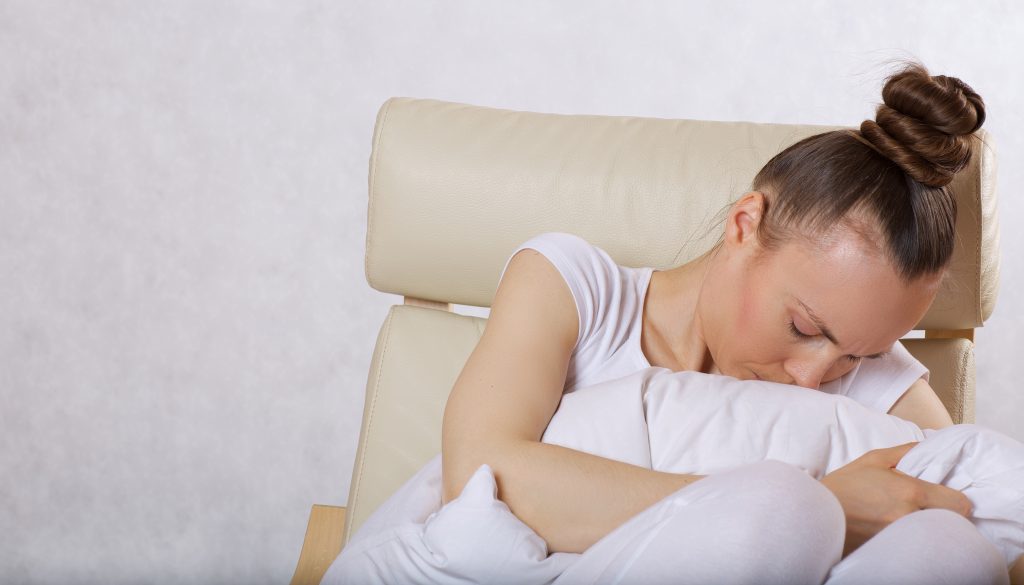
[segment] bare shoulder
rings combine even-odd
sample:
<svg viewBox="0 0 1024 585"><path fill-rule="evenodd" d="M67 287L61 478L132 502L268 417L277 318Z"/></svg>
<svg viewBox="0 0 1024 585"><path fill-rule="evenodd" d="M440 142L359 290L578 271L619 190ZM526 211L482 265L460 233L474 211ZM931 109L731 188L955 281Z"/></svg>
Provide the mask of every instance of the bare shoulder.
<svg viewBox="0 0 1024 585"><path fill-rule="evenodd" d="M579 319L574 299L566 282L555 266L542 254L536 250L527 248L519 251L510 260L493 301L485 335L492 333L526 335L541 334L545 337L537 342L554 341L561 347L571 347L575 344L579 328Z"/></svg>

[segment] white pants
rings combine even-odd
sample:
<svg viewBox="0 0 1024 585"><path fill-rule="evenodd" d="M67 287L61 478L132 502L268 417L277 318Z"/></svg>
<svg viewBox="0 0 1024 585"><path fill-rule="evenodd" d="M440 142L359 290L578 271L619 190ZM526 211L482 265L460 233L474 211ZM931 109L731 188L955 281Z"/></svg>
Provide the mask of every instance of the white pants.
<svg viewBox="0 0 1024 585"><path fill-rule="evenodd" d="M787 464L767 460L713 476L691 484L640 513L592 546L554 581L555 585L610 584L701 584L714 583L859 585L864 584L996 584L1008 582L1006 564L996 548L983 537L967 519L945 510L924 510L899 519L840 562L845 530L842 508L828 490L805 473Z"/></svg>
<svg viewBox="0 0 1024 585"><path fill-rule="evenodd" d="M873 584L900 583L1007 583L1007 566L1024 551L1024 444L973 424L923 432L908 422L868 410L846 398L762 382L741 382L718 376L653 369L566 395L542 440L663 471L709 475L650 506L580 554L548 554L546 543L496 499L496 485L489 466L479 468L458 498L441 507L440 457L431 461L368 519L325 575L323 583L517 583L528 585L700 583ZM943 510L920 510L893 523L841 562L846 523L838 502L816 479L872 449L921 440L898 464L899 471L964 492L975 507L970 521Z"/></svg>

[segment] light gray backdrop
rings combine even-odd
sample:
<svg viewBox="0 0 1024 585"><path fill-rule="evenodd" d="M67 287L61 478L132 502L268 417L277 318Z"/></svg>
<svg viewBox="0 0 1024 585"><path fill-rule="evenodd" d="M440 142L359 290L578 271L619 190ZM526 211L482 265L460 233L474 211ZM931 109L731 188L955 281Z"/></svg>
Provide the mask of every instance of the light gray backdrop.
<svg viewBox="0 0 1024 585"><path fill-rule="evenodd" d="M391 95L426 97L536 111L774 122L855 124L873 114L886 59L916 55L936 72L961 76L985 97L1000 158L1003 282L995 317L978 335L978 421L1024 439L1017 367L1021 348L1024 266L1019 258L1024 201L1016 191L1021 182L1024 11L1012 2L593 2L424 2L0 0L0 583L285 583L295 566L311 503L344 505L356 445L366 373L377 329L394 297L370 290L363 277L367 159L376 108Z"/></svg>

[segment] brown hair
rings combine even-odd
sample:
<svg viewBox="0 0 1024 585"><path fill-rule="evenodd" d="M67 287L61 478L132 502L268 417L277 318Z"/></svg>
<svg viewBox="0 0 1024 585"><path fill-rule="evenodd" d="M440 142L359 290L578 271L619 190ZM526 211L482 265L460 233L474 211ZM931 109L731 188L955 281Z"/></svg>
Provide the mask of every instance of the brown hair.
<svg viewBox="0 0 1024 585"><path fill-rule="evenodd" d="M754 178L751 189L765 193L766 206L758 232L759 241L768 249L791 237L794 230L809 238L820 235L841 221L874 235L896 272L907 282L921 276L936 273L947 265L954 249L956 202L948 186L955 175L969 163L973 149L973 134L985 121L984 101L974 90L956 77L931 76L922 64L910 62L886 79L875 120L863 120L859 130L838 130L812 136L795 143L771 159Z"/></svg>

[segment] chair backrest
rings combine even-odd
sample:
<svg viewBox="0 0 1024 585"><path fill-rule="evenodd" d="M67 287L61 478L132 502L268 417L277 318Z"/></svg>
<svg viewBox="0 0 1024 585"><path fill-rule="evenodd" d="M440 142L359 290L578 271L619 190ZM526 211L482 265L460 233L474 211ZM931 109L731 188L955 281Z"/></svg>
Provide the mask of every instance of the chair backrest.
<svg viewBox="0 0 1024 585"><path fill-rule="evenodd" d="M379 291L444 303L488 306L509 253L529 237L547 231L572 232L605 249L619 264L664 269L682 264L707 250L718 238L717 216L749 187L754 175L774 154L804 137L841 127L547 114L503 110L430 100L394 98L383 104L377 119L370 162L366 272L369 283ZM380 331L368 381L364 416L348 505L346 539L384 499L440 450L441 417L449 391L483 329L484 319L407 305L393 307ZM959 205L958 239L948 280L918 329L966 330L981 326L992 312L998 283L998 227L995 220L994 155L985 131L978 132L978 154L952 185ZM966 339L916 340L907 346L934 371L933 382L957 421L973 419L973 353ZM953 381L937 380L940 370Z"/></svg>

